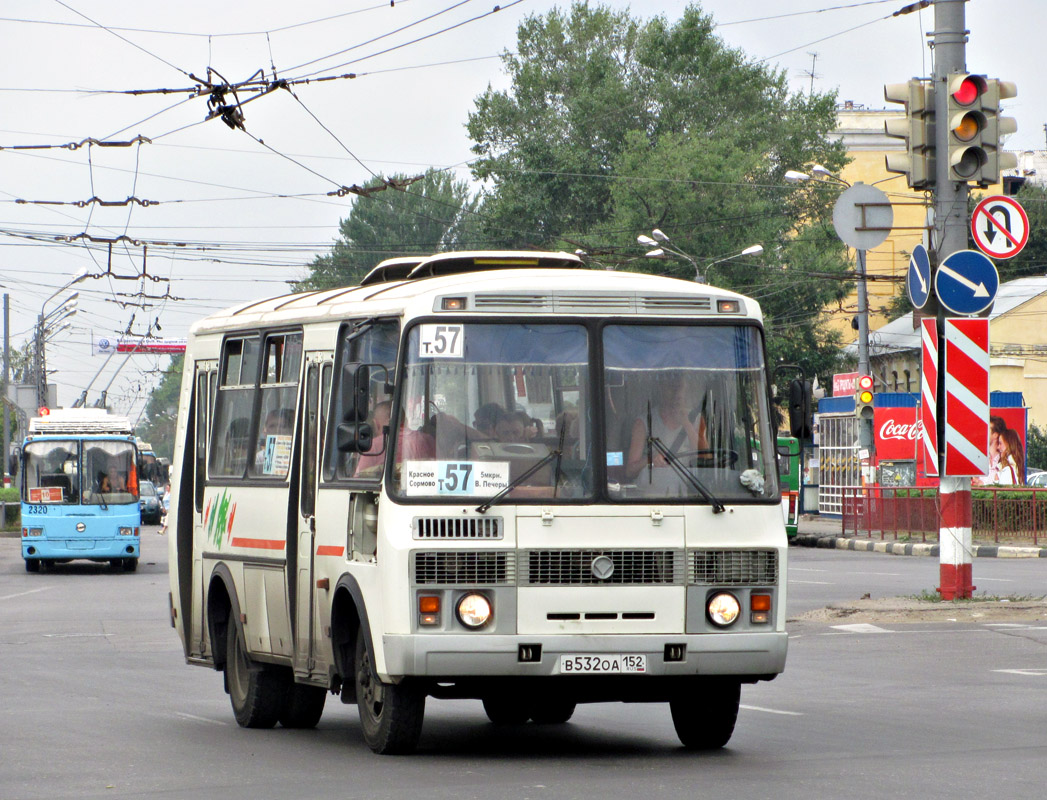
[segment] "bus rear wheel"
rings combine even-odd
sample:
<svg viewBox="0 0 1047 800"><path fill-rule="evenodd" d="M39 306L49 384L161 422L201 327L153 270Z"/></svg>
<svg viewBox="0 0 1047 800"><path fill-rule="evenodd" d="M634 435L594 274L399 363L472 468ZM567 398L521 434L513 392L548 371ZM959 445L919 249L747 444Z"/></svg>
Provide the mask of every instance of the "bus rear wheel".
<svg viewBox="0 0 1047 800"><path fill-rule="evenodd" d="M275 668L269 665L252 661L247 654L242 638L234 617L230 613L226 636L227 647L225 668L226 686L237 723L244 728L270 728L275 725L284 707L284 684Z"/></svg>
<svg viewBox="0 0 1047 800"><path fill-rule="evenodd" d="M406 754L414 751L420 736L424 714L425 696L408 678L398 684L389 684L380 680L375 671L364 632L360 631L357 636L354 663L356 696L364 739L373 752L380 754Z"/></svg>
<svg viewBox="0 0 1047 800"><path fill-rule="evenodd" d="M518 725L526 723L531 715L530 702L526 699L515 696L497 694L484 697L482 701L484 710L490 721L497 725Z"/></svg>
<svg viewBox="0 0 1047 800"><path fill-rule="evenodd" d="M318 724L324 709L327 692L325 688L296 683L292 683L286 690L286 698L284 707L279 716L279 723L285 728L308 729L313 728Z"/></svg>
<svg viewBox="0 0 1047 800"><path fill-rule="evenodd" d="M736 680L711 681L694 694L670 701L670 709L674 727L683 746L691 750L710 750L724 747L731 738L736 723L740 701L740 682Z"/></svg>

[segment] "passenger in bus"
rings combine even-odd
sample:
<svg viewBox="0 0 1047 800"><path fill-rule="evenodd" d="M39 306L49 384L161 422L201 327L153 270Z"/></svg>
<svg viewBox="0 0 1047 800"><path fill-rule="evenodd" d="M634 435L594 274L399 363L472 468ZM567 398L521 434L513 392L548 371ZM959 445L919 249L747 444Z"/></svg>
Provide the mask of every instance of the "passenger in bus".
<svg viewBox="0 0 1047 800"><path fill-rule="evenodd" d="M681 376L674 375L657 385L655 393L656 400L651 409L651 427L650 436L656 438L669 450L675 454L708 449L705 420L699 416L695 422L689 418L687 404L687 385ZM634 480L641 476L641 472L648 465L648 442L647 419L645 414L634 421L625 472L627 479ZM651 467L661 470L673 470L664 455L655 447L650 456ZM651 485L663 485L675 484L678 480L674 473L663 472L651 478Z"/></svg>
<svg viewBox="0 0 1047 800"><path fill-rule="evenodd" d="M521 411L513 411L503 415L496 425L496 437L499 442L510 443L520 443L534 437L528 435L529 427L533 432L532 420L527 414Z"/></svg>
<svg viewBox="0 0 1047 800"><path fill-rule="evenodd" d="M479 407L474 413L474 428L481 436L490 440L497 438L497 434L496 430L498 422L504 417L505 413L504 409L498 403L490 402Z"/></svg>
<svg viewBox="0 0 1047 800"><path fill-rule="evenodd" d="M123 492L127 492L127 487L123 475L116 466L110 466L106 474L102 476L99 491L104 493Z"/></svg>

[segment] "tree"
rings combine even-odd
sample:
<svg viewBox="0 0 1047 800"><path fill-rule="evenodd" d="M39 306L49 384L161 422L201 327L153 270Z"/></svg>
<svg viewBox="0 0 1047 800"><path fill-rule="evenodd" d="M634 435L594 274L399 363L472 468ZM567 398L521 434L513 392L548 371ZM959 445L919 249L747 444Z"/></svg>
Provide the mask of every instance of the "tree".
<svg viewBox="0 0 1047 800"><path fill-rule="evenodd" d="M393 175L391 181L400 184L410 183L402 188L388 188L370 195L356 197L348 216L339 223L340 235L329 254L317 257L309 267L311 275L294 286L296 291L317 290L355 284L381 260L397 256L431 253L463 247L476 235L475 209L477 200L470 197L468 183L456 180L447 172L431 169L419 180L412 182L409 175Z"/></svg>
<svg viewBox="0 0 1047 800"><path fill-rule="evenodd" d="M137 434L143 440L151 444L157 457L173 458L176 422L180 389L184 364L184 355L179 355L171 358L160 382L151 394L143 415L144 422L140 422L137 428Z"/></svg>
<svg viewBox="0 0 1047 800"><path fill-rule="evenodd" d="M481 213L484 233L506 246L580 247L618 268L653 271L693 281L695 269L687 260L650 262L637 247L636 237L658 227L698 263L698 271L711 282L748 293L761 301L768 323L772 356L827 378L837 357L837 340L817 325L819 310L848 293L851 273L844 247L829 225L834 194L822 186L786 184L783 173L818 163L835 173L847 162L842 144L828 139L836 124L834 94L790 95L785 74L751 60L713 35L713 21L692 5L675 24L659 17L645 22L606 8L576 2L570 9L527 18L518 29L517 53L503 56L512 87L503 91L490 88L478 98L467 127L475 145L474 176L487 182ZM757 242L766 249L759 261L721 260Z"/></svg>

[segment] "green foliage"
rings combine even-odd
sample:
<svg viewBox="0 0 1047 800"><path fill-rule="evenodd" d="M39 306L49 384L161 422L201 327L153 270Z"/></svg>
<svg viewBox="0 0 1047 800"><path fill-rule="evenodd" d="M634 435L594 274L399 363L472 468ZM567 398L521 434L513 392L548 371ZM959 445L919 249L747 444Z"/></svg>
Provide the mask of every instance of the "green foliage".
<svg viewBox="0 0 1047 800"><path fill-rule="evenodd" d="M1033 424L1028 424L1026 451L1026 462L1029 467L1040 469L1047 469L1047 429L1039 427Z"/></svg>
<svg viewBox="0 0 1047 800"><path fill-rule="evenodd" d="M357 196L348 216L339 223L340 235L329 254L317 257L310 266L310 276L294 286L296 291L317 290L355 284L381 260L397 256L424 254L466 247L476 235L475 209L478 201L470 196L468 183L456 180L447 172L429 169L421 179L401 189L387 188L370 196ZM406 175L394 175L390 180L402 183L411 179Z"/></svg>
<svg viewBox="0 0 1047 800"><path fill-rule="evenodd" d="M138 436L153 446L155 455L159 457L173 458L175 431L179 394L185 355L179 355L171 358L160 382L150 395L143 417L136 430Z"/></svg>
<svg viewBox="0 0 1047 800"><path fill-rule="evenodd" d="M467 127L474 143L476 177L488 183L481 214L484 233L505 247L583 248L604 265L694 280L696 267L709 282L755 296L764 311L773 363L796 363L825 383L836 367L838 339L817 325L820 309L848 293L850 269L843 246L831 228L831 209L838 192L825 185L785 183L784 172L818 163L835 172L847 162L841 143L826 138L836 124L835 95L789 95L785 76L726 46L713 32L712 20L691 5L675 23L660 17L645 21L599 6L577 3L570 8L528 18L519 26L517 52L503 57L512 87L503 91L490 88L478 98ZM635 238L657 228L669 236L674 247L694 259L655 261L646 258ZM758 242L766 249L757 258L727 258Z"/></svg>

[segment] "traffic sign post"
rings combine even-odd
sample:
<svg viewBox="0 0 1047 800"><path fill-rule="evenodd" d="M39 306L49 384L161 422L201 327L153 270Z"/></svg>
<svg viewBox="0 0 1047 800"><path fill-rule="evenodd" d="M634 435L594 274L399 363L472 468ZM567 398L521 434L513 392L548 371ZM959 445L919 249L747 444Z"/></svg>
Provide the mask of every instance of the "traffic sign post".
<svg viewBox="0 0 1047 800"><path fill-rule="evenodd" d="M936 295L942 307L953 314L966 316L978 314L992 306L999 286L999 276L995 266L984 254L974 251L962 250L951 254L942 261L935 273L934 285Z"/></svg>
<svg viewBox="0 0 1047 800"><path fill-rule="evenodd" d="M1016 256L1025 246L1029 240L1030 227L1028 217L1023 207L1014 198L1007 196L992 196L981 201L976 207L972 215L970 224L972 236L979 249L988 256L999 259L1007 259Z"/></svg>

